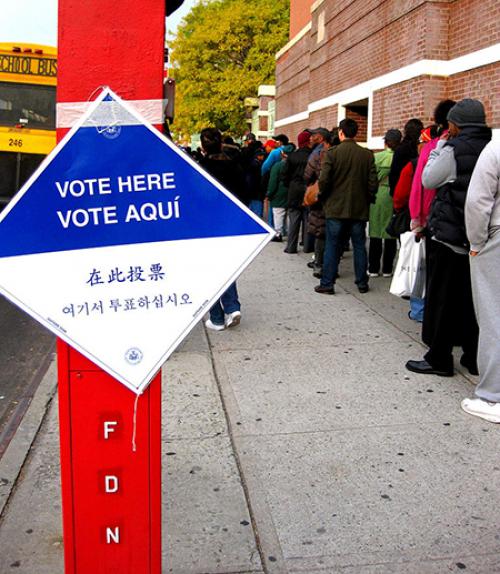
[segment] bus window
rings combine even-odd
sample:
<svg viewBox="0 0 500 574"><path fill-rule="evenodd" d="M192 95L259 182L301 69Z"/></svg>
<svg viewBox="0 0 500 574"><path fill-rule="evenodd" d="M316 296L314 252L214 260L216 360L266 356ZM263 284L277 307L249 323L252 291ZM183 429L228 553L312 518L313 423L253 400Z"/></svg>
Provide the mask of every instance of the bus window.
<svg viewBox="0 0 500 574"><path fill-rule="evenodd" d="M0 83L0 125L5 126L21 126L34 129L55 129L55 87L49 86L33 86L28 84Z"/></svg>
<svg viewBox="0 0 500 574"><path fill-rule="evenodd" d="M44 158L53 148L56 142L55 121L57 60L55 48L31 44L14 44L0 43L0 212L36 169Z"/></svg>

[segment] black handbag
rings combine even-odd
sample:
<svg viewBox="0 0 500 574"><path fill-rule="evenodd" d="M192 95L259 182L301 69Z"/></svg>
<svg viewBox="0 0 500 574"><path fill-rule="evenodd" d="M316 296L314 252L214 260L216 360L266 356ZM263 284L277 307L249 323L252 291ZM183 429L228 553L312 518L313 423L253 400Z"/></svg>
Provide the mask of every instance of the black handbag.
<svg viewBox="0 0 500 574"><path fill-rule="evenodd" d="M403 233L410 231L410 226L411 218L410 213L408 208L404 208L404 209L398 212L393 213L390 221L386 228L386 232L393 237L399 237Z"/></svg>

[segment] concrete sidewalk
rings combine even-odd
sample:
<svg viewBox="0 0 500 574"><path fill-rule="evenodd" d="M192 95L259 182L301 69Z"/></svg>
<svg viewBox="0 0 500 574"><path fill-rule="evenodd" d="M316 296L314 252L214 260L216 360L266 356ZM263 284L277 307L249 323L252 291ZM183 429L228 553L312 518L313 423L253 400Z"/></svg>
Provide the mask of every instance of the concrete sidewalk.
<svg viewBox="0 0 500 574"><path fill-rule="evenodd" d="M199 325L164 367L164 434L163 469L164 573L183 574L388 573L429 574L467 570L476 573L500 572L498 427L467 415L460 410L460 399L471 394L473 378L458 374L452 379L414 375L404 370L405 361L422 357L418 326L407 318L408 304L388 294L389 279L372 279L370 293L360 296L353 283L351 254L343 261L336 296L315 295L307 255L283 255L282 245L272 243L239 280L243 319L236 329L208 334ZM43 398L37 397L26 417L36 435L32 448L23 426L0 463L0 495L6 502L0 522L0 573L55 574L63 573L58 458L57 400L50 400L55 384L53 373L46 378ZM44 419L38 432L33 420L39 420Z"/></svg>

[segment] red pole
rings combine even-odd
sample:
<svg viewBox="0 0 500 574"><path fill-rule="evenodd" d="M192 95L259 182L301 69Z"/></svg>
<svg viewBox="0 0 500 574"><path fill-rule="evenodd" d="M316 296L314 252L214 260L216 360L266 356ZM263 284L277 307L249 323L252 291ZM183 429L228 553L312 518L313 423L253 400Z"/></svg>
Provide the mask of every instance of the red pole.
<svg viewBox="0 0 500 574"><path fill-rule="evenodd" d="M136 401L136 395L63 342L59 341L59 393L65 574L161 574L161 374L157 375L148 388ZM95 98L102 86L109 86L124 100L161 100L163 91L163 65L165 0L59 0L58 83L57 104L86 102ZM58 139L62 138L68 128L58 128Z"/></svg>

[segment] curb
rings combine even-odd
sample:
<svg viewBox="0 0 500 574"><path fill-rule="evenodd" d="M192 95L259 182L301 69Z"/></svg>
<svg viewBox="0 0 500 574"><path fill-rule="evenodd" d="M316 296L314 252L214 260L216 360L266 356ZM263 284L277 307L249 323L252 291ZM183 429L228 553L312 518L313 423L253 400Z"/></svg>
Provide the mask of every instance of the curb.
<svg viewBox="0 0 500 574"><path fill-rule="evenodd" d="M13 490L20 473L24 465L32 445L42 424L57 388L57 361L54 355L47 370L40 383L22 420L17 430L0 461L0 520Z"/></svg>
<svg viewBox="0 0 500 574"><path fill-rule="evenodd" d="M260 556L261 564L264 574L287 574L288 572L278 534L274 524L271 511L263 489L255 461L247 456L242 442L245 438L235 431L234 420L241 420L239 408L226 369L217 352L214 351L211 341L211 337L205 328L205 335L208 340L210 356L212 363L212 370L218 389L234 457L237 467L249 514L250 514L256 546Z"/></svg>

